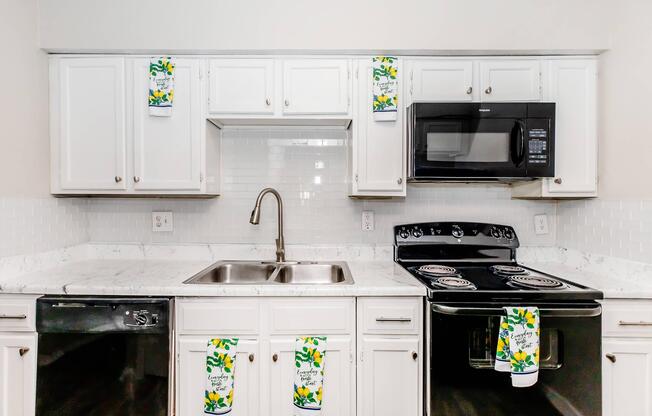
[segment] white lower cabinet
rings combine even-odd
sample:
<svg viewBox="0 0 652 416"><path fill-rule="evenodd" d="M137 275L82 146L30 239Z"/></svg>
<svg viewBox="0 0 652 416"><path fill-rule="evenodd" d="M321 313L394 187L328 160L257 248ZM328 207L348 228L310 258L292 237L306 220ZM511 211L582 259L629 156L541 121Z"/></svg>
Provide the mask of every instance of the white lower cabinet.
<svg viewBox="0 0 652 416"><path fill-rule="evenodd" d="M602 344L603 416L652 416L652 301L646 300L606 300L603 305L603 340Z"/></svg>
<svg viewBox="0 0 652 416"><path fill-rule="evenodd" d="M36 382L36 356L37 335L33 333L18 334L14 333L0 333L0 416L30 416L35 414Z"/></svg>
<svg viewBox="0 0 652 416"><path fill-rule="evenodd" d="M354 366L352 362L354 353L353 340L351 336L328 336L325 358L322 416L355 416L354 395ZM293 411L293 392L295 369L295 342L297 336L287 337L272 337L270 344L272 356L268 382L270 393L270 416L284 416L291 415Z"/></svg>
<svg viewBox="0 0 652 416"><path fill-rule="evenodd" d="M603 416L652 416L652 339L627 339L605 338L603 344Z"/></svg>
<svg viewBox="0 0 652 416"><path fill-rule="evenodd" d="M419 350L420 346L419 337L413 336L387 337L369 336L363 338L360 342L361 353L359 359L361 364L359 384L361 416L369 416L420 415L422 398L420 357Z"/></svg>
<svg viewBox="0 0 652 416"><path fill-rule="evenodd" d="M206 379L206 352L209 339L217 337L240 337L237 349L233 414L245 415L289 416L293 414L293 395L295 371L295 340L301 336L327 336L327 345L325 353L322 416L386 415L421 416L422 402L422 298L368 298L359 300L356 308L356 299L351 297L248 298L182 299L176 301L176 416L193 416L202 414Z"/></svg>
<svg viewBox="0 0 652 416"><path fill-rule="evenodd" d="M208 341L215 335L206 335L202 336L180 336L177 345L177 407L179 416L204 414L203 399L207 381L206 370L206 357ZM243 416L257 416L261 414L260 409L260 348L259 340L243 338L239 340L236 356L234 382L234 392L233 413Z"/></svg>

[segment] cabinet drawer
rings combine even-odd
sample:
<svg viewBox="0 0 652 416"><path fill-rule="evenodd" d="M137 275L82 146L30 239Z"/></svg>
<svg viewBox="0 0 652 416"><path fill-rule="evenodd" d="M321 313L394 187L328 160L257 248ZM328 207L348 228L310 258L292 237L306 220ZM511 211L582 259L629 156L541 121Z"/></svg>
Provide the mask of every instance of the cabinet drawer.
<svg viewBox="0 0 652 416"><path fill-rule="evenodd" d="M652 337L652 301L609 301L604 304L603 311L603 336L609 336L642 337Z"/></svg>
<svg viewBox="0 0 652 416"><path fill-rule="evenodd" d="M269 302L269 311L265 314L269 320L270 334L316 335L341 334L349 334L353 332L355 327L355 318L354 299L350 298L335 299L325 298L295 299L274 299Z"/></svg>
<svg viewBox="0 0 652 416"><path fill-rule="evenodd" d="M35 331L36 299L39 296L0 296L0 331L9 331L30 332Z"/></svg>
<svg viewBox="0 0 652 416"><path fill-rule="evenodd" d="M257 334L259 330L259 301L254 299L230 298L229 299L187 300L177 300L176 327L179 334Z"/></svg>
<svg viewBox="0 0 652 416"><path fill-rule="evenodd" d="M375 334L415 334L420 332L421 322L422 300L419 298L369 298L359 300L358 308L360 319L360 327L364 333Z"/></svg>

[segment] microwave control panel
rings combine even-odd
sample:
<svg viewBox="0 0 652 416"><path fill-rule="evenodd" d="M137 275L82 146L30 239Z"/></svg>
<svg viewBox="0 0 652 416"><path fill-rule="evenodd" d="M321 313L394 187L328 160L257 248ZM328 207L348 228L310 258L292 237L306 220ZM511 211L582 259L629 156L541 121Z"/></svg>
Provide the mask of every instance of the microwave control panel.
<svg viewBox="0 0 652 416"><path fill-rule="evenodd" d="M547 165L548 163L549 148L548 141L548 129L533 128L528 130L528 164L539 165Z"/></svg>

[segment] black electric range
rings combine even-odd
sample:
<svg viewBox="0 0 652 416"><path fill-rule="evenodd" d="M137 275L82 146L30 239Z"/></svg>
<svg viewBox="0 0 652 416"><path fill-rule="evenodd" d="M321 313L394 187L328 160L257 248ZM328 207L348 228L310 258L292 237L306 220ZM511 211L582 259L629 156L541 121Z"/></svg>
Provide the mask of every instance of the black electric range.
<svg viewBox="0 0 652 416"><path fill-rule="evenodd" d="M573 282L561 276L554 276L520 265L515 257L519 242L513 227L494 224L459 222L434 222L400 225L394 228L394 260L427 288L425 389L428 414L432 416L466 416L471 414L501 416L525 415L540 416L601 415L601 307L597 301L603 297L601 292ZM504 308L514 306L537 306L540 312L540 363L539 380L534 386L518 390L516 395L507 374L494 371L496 345L501 316L505 314Z"/></svg>

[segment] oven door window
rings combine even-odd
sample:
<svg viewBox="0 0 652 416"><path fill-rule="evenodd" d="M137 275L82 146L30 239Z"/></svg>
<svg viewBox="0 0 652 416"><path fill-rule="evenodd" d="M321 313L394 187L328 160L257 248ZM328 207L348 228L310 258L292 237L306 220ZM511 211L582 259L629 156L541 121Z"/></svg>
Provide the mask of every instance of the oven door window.
<svg viewBox="0 0 652 416"><path fill-rule="evenodd" d="M466 176L477 176L516 177L525 175L523 142L524 122L514 119L424 119L417 121L417 134L414 148L415 168L421 171L420 176Z"/></svg>

